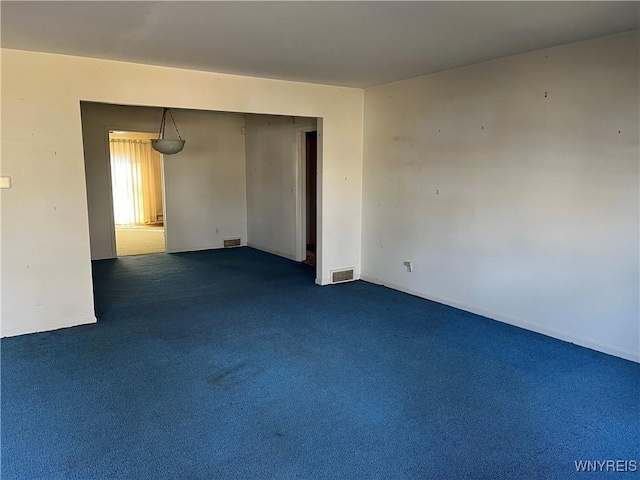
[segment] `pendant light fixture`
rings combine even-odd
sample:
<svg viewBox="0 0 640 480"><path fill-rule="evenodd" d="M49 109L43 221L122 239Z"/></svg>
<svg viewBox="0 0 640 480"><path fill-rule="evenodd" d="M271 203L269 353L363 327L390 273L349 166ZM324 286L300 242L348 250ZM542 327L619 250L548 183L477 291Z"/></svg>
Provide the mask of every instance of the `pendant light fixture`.
<svg viewBox="0 0 640 480"><path fill-rule="evenodd" d="M152 148L160 153L167 155L175 154L183 150L185 142L181 137L172 114L169 108L163 108L163 112L160 127L158 139L151 140ZM168 139L164 138L165 132L167 112L169 115L173 123L179 138L180 139Z"/></svg>

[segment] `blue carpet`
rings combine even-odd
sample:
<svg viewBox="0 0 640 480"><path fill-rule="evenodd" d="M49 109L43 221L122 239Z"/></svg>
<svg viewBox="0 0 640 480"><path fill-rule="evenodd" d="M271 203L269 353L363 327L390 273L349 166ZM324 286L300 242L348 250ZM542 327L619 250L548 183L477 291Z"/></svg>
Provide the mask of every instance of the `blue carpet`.
<svg viewBox="0 0 640 480"><path fill-rule="evenodd" d="M640 365L361 281L322 288L314 285L312 268L247 248L178 254L142 256L93 263L98 324L2 340L2 479L259 479L263 478L392 479L503 479L638 478L638 473L577 473L576 460L638 460L640 451Z"/></svg>

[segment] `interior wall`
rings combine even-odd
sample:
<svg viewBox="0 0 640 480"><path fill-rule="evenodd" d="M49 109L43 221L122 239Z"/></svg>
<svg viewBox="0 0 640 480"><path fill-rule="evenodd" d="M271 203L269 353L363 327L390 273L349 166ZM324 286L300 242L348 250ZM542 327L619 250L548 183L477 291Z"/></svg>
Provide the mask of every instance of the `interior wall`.
<svg viewBox="0 0 640 480"><path fill-rule="evenodd" d="M224 238L240 238L246 244L246 209L243 122L242 115L189 110L171 109L182 136L186 141L184 150L176 155L164 156L165 195L165 229L167 252L177 252L221 248ZM108 130L154 131L158 129L163 108L138 107L82 102L81 106L91 251L92 259L114 258L116 252L113 242L111 182L108 137ZM170 120L165 132L167 138L178 138Z"/></svg>
<svg viewBox="0 0 640 480"><path fill-rule="evenodd" d="M363 225L363 278L636 361L640 360L639 301L639 40L637 31L516 56L365 90ZM403 261L413 261L413 272L408 273Z"/></svg>
<svg viewBox="0 0 640 480"><path fill-rule="evenodd" d="M248 244L253 247L291 259L296 260L301 247L298 242L297 229L304 227L297 221L298 211L297 192L300 168L298 156L298 140L297 135L300 128L316 126L317 120L312 118L254 115L245 115L246 136L245 140L247 197Z"/></svg>
<svg viewBox="0 0 640 480"><path fill-rule="evenodd" d="M363 91L359 89L273 80L42 53L1 49L2 175L12 176L12 189L1 191L2 239L2 278L11 280L2 282L1 335L6 336L95 322L92 287L88 213L80 109L80 101L139 106L165 106L181 109L319 117L323 145L321 197L323 213L317 283L329 283L331 269L354 264L357 277L360 273ZM183 189L189 179L178 176L177 181ZM187 237L188 241L198 245L198 238ZM183 119L177 117L178 126L186 125ZM185 135L188 149L192 140Z"/></svg>

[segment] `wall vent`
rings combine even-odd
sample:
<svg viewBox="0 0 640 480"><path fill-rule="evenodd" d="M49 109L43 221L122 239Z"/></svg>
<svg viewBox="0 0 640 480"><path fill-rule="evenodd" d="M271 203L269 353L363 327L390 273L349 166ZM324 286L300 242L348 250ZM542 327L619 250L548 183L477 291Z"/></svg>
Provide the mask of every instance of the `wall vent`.
<svg viewBox="0 0 640 480"><path fill-rule="evenodd" d="M332 283L339 283L354 280L354 271L351 267L351 269L340 270L332 271L331 273Z"/></svg>
<svg viewBox="0 0 640 480"><path fill-rule="evenodd" d="M241 246L241 239L239 238L235 238L231 239L224 239L223 243L224 247L224 248L228 248L237 247Z"/></svg>

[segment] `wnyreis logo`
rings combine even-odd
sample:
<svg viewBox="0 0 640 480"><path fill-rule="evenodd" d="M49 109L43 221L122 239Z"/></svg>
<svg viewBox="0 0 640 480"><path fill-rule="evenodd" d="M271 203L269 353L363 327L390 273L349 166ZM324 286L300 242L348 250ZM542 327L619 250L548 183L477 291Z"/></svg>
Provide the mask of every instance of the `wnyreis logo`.
<svg viewBox="0 0 640 480"><path fill-rule="evenodd" d="M575 460L575 465L576 471L581 472L636 472L638 469L637 460Z"/></svg>

